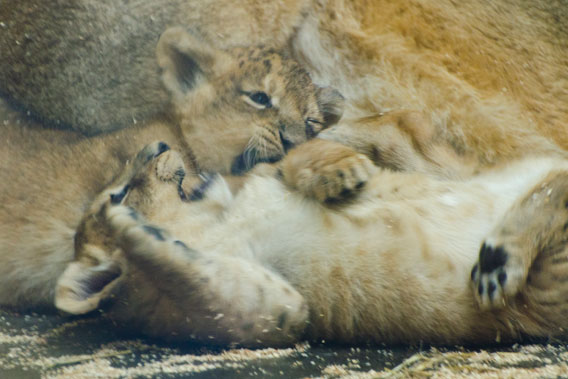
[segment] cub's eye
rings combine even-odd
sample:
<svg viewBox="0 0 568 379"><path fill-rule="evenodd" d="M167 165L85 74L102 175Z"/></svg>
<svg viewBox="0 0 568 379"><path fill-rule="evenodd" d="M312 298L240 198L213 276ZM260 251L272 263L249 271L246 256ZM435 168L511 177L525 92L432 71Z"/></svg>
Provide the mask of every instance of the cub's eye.
<svg viewBox="0 0 568 379"><path fill-rule="evenodd" d="M270 96L264 92L260 91L253 92L243 91L241 89L241 98L248 104L259 110L270 108L273 106Z"/></svg>
<svg viewBox="0 0 568 379"><path fill-rule="evenodd" d="M249 94L249 98L254 102L267 108L271 108L271 102L270 98L266 93L262 92L258 91L260 92L256 92Z"/></svg>

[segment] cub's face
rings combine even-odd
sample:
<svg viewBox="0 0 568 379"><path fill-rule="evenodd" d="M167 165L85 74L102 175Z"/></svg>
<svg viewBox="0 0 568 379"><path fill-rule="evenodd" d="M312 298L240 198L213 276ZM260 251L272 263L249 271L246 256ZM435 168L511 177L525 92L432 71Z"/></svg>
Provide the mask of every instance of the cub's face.
<svg viewBox="0 0 568 379"><path fill-rule="evenodd" d="M158 63L162 69L162 78L166 88L170 91L179 127L184 140L193 152L199 165L204 169L236 174L243 173L259 162L273 162L278 160L292 147L314 136L322 129L336 122L341 117L343 106L343 97L334 89L317 87L311 80L309 76L295 61L276 51L264 48L238 48L227 52L215 50L199 41L180 28L172 28L163 34L157 48Z"/></svg>

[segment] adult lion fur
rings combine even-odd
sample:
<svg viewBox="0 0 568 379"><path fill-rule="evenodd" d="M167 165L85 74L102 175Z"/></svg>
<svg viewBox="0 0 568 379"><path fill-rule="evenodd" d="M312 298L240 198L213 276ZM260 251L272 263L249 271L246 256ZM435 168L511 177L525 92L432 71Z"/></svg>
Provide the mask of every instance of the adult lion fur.
<svg viewBox="0 0 568 379"><path fill-rule="evenodd" d="M216 46L263 43L289 46L295 57L307 67L316 80L334 85L347 97L347 119L409 109L424 112L435 125L437 138L449 141L460 154L470 155L482 166L524 154L527 150L548 152L568 146L566 126L568 119L568 6L565 1L412 0L404 3L384 0L328 0L227 2L223 0L151 2L69 1L44 2L26 0L0 5L0 54L3 58L0 73L1 90L16 102L52 124L60 123L89 134L125 127L148 117L161 109L167 97L160 85L152 53L157 36L167 24L182 23L195 30Z"/></svg>
<svg viewBox="0 0 568 379"><path fill-rule="evenodd" d="M245 44L251 46L263 43L277 47L284 44L304 13L306 0L264 2L256 0L235 1L223 0L170 0L164 1L142 0L131 1L125 0L57 0L53 1L19 0L0 2L0 90L14 102L52 126L72 128L88 135L111 131L151 119L167 104L168 95L161 85L153 51L160 35L169 26L183 25L219 48L227 48Z"/></svg>
<svg viewBox="0 0 568 379"><path fill-rule="evenodd" d="M293 40L293 47L296 54L318 81L332 84L344 94L353 108L344 116L354 117L403 109L420 110L429 115L441 138L451 142L457 151L472 155L482 164L493 164L501 159L523 155L528 151L551 151L558 145L565 149L568 145L568 30L565 26L568 19L568 3L561 1L489 1L477 0L455 1L357 1L330 0L316 2L312 11Z"/></svg>

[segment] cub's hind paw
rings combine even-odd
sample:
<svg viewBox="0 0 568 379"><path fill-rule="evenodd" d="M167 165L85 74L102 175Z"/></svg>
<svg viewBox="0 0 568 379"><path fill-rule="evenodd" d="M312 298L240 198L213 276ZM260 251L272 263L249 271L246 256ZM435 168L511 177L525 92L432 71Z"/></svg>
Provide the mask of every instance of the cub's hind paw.
<svg viewBox="0 0 568 379"><path fill-rule="evenodd" d="M363 188L372 175L376 172L377 168L367 157L354 151L347 147L331 141L319 140L314 140L294 149L282 164L282 174L285 182L292 187L306 195L322 202L334 202L346 199L354 195Z"/></svg>
<svg viewBox="0 0 568 379"><path fill-rule="evenodd" d="M549 259L553 262L566 247L568 231L568 174L562 170L551 174L511 208L488 240L481 248L478 262L472 271L472 279L477 300L482 310L501 307L526 288L530 277L530 285L534 287L533 278L543 272L542 264Z"/></svg>
<svg viewBox="0 0 568 379"><path fill-rule="evenodd" d="M478 261L471 271L471 277L473 289L477 301L481 309L486 310L503 308L506 304L508 299L517 294L526 280L526 271L521 261L505 247L502 245L495 247L491 244L486 242L481 247Z"/></svg>

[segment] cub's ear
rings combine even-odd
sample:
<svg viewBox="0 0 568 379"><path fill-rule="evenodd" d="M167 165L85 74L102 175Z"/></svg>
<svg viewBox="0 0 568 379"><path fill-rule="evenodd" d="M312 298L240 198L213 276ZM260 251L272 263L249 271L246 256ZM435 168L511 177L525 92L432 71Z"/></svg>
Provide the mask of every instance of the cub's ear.
<svg viewBox="0 0 568 379"><path fill-rule="evenodd" d="M325 128L337 123L341 118L343 114L345 100L339 91L331 87L319 87L316 92L317 100L319 108L323 115Z"/></svg>
<svg viewBox="0 0 568 379"><path fill-rule="evenodd" d="M180 98L201 84L225 72L232 59L228 54L212 47L189 33L183 27L174 27L166 30L160 37L156 50L157 61L162 73L162 82L175 98Z"/></svg>
<svg viewBox="0 0 568 379"><path fill-rule="evenodd" d="M118 263L114 261L109 260L97 264L90 261L75 261L69 264L57 281L55 293L55 306L61 310L73 314L83 314L89 312L98 308L100 302L109 296L112 290L118 282L123 273Z"/></svg>

